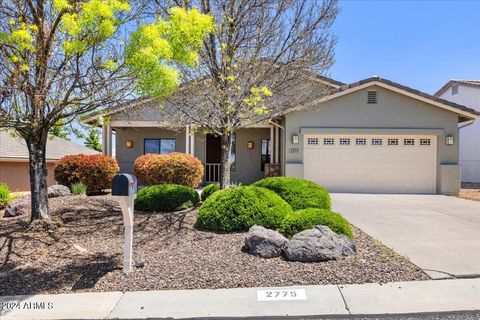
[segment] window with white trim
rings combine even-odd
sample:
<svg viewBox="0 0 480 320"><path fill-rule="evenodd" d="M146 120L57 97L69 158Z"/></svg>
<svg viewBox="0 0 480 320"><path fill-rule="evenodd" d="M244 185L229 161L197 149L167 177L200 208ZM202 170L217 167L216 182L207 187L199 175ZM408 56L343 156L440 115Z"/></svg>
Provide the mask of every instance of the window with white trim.
<svg viewBox="0 0 480 320"><path fill-rule="evenodd" d="M308 137L307 140L307 144L310 145L318 145L319 141L320 140L316 137Z"/></svg>
<svg viewBox="0 0 480 320"><path fill-rule="evenodd" d="M383 145L383 139L379 138L374 138L371 140L371 144L375 146L379 146Z"/></svg>
<svg viewBox="0 0 480 320"><path fill-rule="evenodd" d="M339 144L342 145L350 145L350 138L340 138Z"/></svg>
<svg viewBox="0 0 480 320"><path fill-rule="evenodd" d="M421 138L420 141L420 145L423 146L430 146L431 144L431 139L429 138Z"/></svg>
<svg viewBox="0 0 480 320"><path fill-rule="evenodd" d="M391 146L398 146L399 144L399 139L397 138L389 138L388 141L388 145Z"/></svg>
<svg viewBox="0 0 480 320"><path fill-rule="evenodd" d="M366 145L367 143L367 139L365 138L356 138L356 145Z"/></svg>
<svg viewBox="0 0 480 320"><path fill-rule="evenodd" d="M334 138L323 138L323 145L334 145Z"/></svg>
<svg viewBox="0 0 480 320"><path fill-rule="evenodd" d="M405 138L404 141L404 146L414 146L415 144L415 139L411 138Z"/></svg>

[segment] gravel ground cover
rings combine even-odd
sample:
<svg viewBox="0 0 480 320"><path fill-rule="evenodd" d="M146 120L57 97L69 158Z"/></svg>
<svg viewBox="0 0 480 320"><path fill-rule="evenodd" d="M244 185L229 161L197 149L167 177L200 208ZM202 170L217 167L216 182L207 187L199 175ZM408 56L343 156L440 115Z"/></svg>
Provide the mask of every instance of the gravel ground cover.
<svg viewBox="0 0 480 320"><path fill-rule="evenodd" d="M158 214L135 213L134 256L138 263L133 273L126 277L121 272L122 260L123 226L120 208L110 196L68 196L50 199L50 207L56 227L46 227L43 223L29 224L29 217L6 218L0 219L0 295L11 295L41 293L66 293L76 291L123 291L177 289L252 287L321 284L340 284L424 280L430 279L420 269L407 260L353 226L358 251L355 256L336 261L313 263L287 262L281 258L263 259L242 252L245 233L219 234L198 231L193 228L197 208L174 213Z"/></svg>
<svg viewBox="0 0 480 320"><path fill-rule="evenodd" d="M462 198L476 201L480 201L480 183L462 183L462 189L460 190L459 197Z"/></svg>

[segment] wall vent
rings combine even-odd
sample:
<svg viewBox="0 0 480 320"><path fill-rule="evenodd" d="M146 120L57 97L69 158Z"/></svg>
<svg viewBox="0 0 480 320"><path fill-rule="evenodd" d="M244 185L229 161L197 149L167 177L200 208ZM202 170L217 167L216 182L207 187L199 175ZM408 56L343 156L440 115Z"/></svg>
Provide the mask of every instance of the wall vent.
<svg viewBox="0 0 480 320"><path fill-rule="evenodd" d="M368 91L367 94L367 104L377 104L378 96L377 91Z"/></svg>

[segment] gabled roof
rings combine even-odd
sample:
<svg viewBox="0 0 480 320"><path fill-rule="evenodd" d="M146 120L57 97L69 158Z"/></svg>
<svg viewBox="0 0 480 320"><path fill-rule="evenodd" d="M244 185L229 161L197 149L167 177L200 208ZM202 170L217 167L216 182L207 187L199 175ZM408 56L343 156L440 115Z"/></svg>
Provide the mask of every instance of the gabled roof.
<svg viewBox="0 0 480 320"><path fill-rule="evenodd" d="M28 161L29 153L25 141L21 138L12 136L9 132L4 131L0 131L0 161ZM47 140L46 157L47 161L54 161L59 159L66 155L77 154L98 154L99 152L72 142L56 137Z"/></svg>
<svg viewBox="0 0 480 320"><path fill-rule="evenodd" d="M458 84L466 86L480 88L480 80L465 80L457 79L453 79L449 81L444 85L433 95L438 96L440 96L442 94L449 88L453 85L455 84L459 85Z"/></svg>
<svg viewBox="0 0 480 320"><path fill-rule="evenodd" d="M301 106L289 111L299 111L316 106L318 103L326 101L372 86L376 85L399 93L427 103L450 111L456 113L460 116L467 119L476 119L480 114L480 113L473 109L420 91L380 77L371 77L366 79L340 87L337 89L332 90L331 94L316 100L305 106Z"/></svg>

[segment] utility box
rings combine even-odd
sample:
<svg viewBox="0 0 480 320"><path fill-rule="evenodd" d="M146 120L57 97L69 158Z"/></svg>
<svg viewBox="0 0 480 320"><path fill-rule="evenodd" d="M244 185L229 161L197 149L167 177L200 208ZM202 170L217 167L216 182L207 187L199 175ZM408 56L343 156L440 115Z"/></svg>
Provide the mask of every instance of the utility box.
<svg viewBox="0 0 480 320"><path fill-rule="evenodd" d="M138 187L137 184L137 179L135 175L126 173L120 173L115 176L112 181L112 196L126 196L128 197L136 195Z"/></svg>

